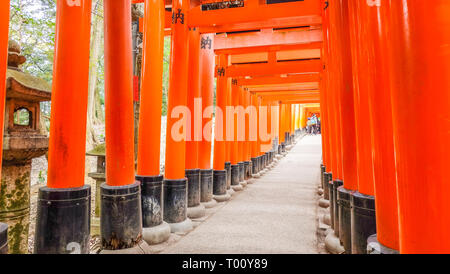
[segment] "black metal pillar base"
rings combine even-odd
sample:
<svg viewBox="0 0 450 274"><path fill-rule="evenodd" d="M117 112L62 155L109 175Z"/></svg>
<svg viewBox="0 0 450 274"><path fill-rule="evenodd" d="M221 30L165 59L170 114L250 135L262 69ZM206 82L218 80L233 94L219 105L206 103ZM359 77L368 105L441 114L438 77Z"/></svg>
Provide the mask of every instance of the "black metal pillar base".
<svg viewBox="0 0 450 274"><path fill-rule="evenodd" d="M200 174L200 169L187 169L189 170L185 170L185 175L187 179L187 186L188 200L188 207L195 207L200 205L200 179L201 181Z"/></svg>
<svg viewBox="0 0 450 274"><path fill-rule="evenodd" d="M343 186L343 182L340 180L334 180L333 185L333 210L334 214L333 218L334 222L334 228L335 234L338 238L340 234L339 228L340 228L338 212L338 207L337 200L338 202L337 195L338 191L336 190L340 187Z"/></svg>
<svg viewBox="0 0 450 274"><path fill-rule="evenodd" d="M34 254L67 254L71 253L82 254L89 254L90 249L89 245L90 231L90 219L91 209L90 205L91 197L91 189L89 185L78 188L59 189L44 187L39 188L37 211L34 250Z"/></svg>
<svg viewBox="0 0 450 274"><path fill-rule="evenodd" d="M320 175L321 181L321 188L324 189L324 174L326 171L326 169L324 165L322 163L320 166L321 171Z"/></svg>
<svg viewBox="0 0 450 274"><path fill-rule="evenodd" d="M252 162L246 161L244 163L244 180L246 180L250 179L251 175L250 174L250 166Z"/></svg>
<svg viewBox="0 0 450 274"><path fill-rule="evenodd" d="M240 168L239 164L235 164L237 165L231 165L231 186L239 185L240 179Z"/></svg>
<svg viewBox="0 0 450 274"><path fill-rule="evenodd" d="M334 231L335 229L334 210L334 188L333 186L334 182L331 178L328 182L329 201L330 206L329 208L331 224L330 226Z"/></svg>
<svg viewBox="0 0 450 274"><path fill-rule="evenodd" d="M352 254L367 254L367 241L368 237L376 233L375 203L375 197L362 194L358 192L354 192L351 196L351 217L352 235L351 239L352 243Z"/></svg>
<svg viewBox="0 0 450 274"><path fill-rule="evenodd" d="M227 173L226 176L227 189L230 189L231 187L231 162L226 162L225 165L225 169Z"/></svg>
<svg viewBox="0 0 450 274"><path fill-rule="evenodd" d="M377 235L376 234L369 236L369 238L367 240L367 254L384 254L388 255L395 254L399 254L399 251L394 249L392 249L381 244L377 239Z"/></svg>
<svg viewBox="0 0 450 274"><path fill-rule="evenodd" d="M131 248L139 244L142 239L142 219L141 196L140 182L135 182L134 184L122 186L110 186L105 183L101 184L101 211L100 222L102 245L102 249L107 250L118 250Z"/></svg>
<svg viewBox="0 0 450 274"><path fill-rule="evenodd" d="M219 196L222 195L226 195L227 193L227 171L225 170L214 170L213 173L213 195Z"/></svg>
<svg viewBox="0 0 450 274"><path fill-rule="evenodd" d="M0 223L0 255L3 254L8 254L8 238L7 240L8 232L8 225L4 223Z"/></svg>
<svg viewBox="0 0 450 274"><path fill-rule="evenodd" d="M142 221L143 228L151 227L155 227L163 223L163 207L162 203L163 181L163 175L153 176L142 176L136 175L136 180L140 182L141 190L141 199Z"/></svg>
<svg viewBox="0 0 450 274"><path fill-rule="evenodd" d="M332 174L330 173L325 172L324 174L323 183L324 195L324 199L329 200L330 200L329 183L331 177L332 179Z"/></svg>
<svg viewBox="0 0 450 274"><path fill-rule="evenodd" d="M351 239L351 211L350 198L353 192L353 191L346 189L342 186L337 189L338 219L339 217L339 237L340 241L344 248L346 254L352 254Z"/></svg>
<svg viewBox="0 0 450 274"><path fill-rule="evenodd" d="M201 180L200 185L200 202L202 203L206 203L211 201L213 197L213 171L212 169L209 169L205 170L200 170L200 176Z"/></svg>
<svg viewBox="0 0 450 274"><path fill-rule="evenodd" d="M245 161L244 164L244 173L245 171L244 179L247 180L251 178L252 177L251 174L251 166L252 162L250 161Z"/></svg>
<svg viewBox="0 0 450 274"><path fill-rule="evenodd" d="M239 169L239 182L243 182L245 179L245 164L244 162L240 162L238 163Z"/></svg>
<svg viewBox="0 0 450 274"><path fill-rule="evenodd" d="M259 172L258 169L258 161L257 157L255 158L251 158L252 164L252 174L257 174Z"/></svg>
<svg viewBox="0 0 450 274"><path fill-rule="evenodd" d="M187 177L183 179L169 180L165 179L163 183L163 200L164 208L163 206L164 218L163 216L164 221L170 224L176 223L180 223L186 220L187 216L187 194L188 182Z"/></svg>

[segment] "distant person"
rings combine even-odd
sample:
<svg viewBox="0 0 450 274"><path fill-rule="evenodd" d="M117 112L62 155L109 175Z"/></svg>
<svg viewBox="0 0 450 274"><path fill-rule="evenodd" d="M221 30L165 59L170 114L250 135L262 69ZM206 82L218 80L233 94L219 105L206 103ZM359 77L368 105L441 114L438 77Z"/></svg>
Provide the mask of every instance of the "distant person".
<svg viewBox="0 0 450 274"><path fill-rule="evenodd" d="M319 116L317 126L317 130L318 134L321 134L321 120Z"/></svg>
<svg viewBox="0 0 450 274"><path fill-rule="evenodd" d="M307 130L307 134L311 134L312 125L311 118L308 118L306 130Z"/></svg>
<svg viewBox="0 0 450 274"><path fill-rule="evenodd" d="M314 113L310 120L311 122L311 134L315 134L314 135L316 134L317 118L315 115Z"/></svg>

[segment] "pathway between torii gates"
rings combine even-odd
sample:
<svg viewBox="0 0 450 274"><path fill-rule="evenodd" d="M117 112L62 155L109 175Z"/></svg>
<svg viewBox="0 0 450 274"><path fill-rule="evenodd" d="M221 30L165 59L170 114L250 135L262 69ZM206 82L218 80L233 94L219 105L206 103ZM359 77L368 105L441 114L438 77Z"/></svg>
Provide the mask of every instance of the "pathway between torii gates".
<svg viewBox="0 0 450 274"><path fill-rule="evenodd" d="M215 254L228 253L235 254L258 253L318 253L316 232L317 214L317 188L320 178L321 148L321 135L316 136L305 136L293 147L286 157L281 159L278 165L252 184L248 185L244 191L237 194L227 203L190 233L166 249L161 253L211 253Z"/></svg>

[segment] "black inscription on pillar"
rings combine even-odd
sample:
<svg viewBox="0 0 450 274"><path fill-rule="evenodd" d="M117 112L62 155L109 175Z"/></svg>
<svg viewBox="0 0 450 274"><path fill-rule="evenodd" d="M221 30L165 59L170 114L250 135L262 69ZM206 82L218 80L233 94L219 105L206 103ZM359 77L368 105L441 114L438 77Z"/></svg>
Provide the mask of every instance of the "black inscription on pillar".
<svg viewBox="0 0 450 274"><path fill-rule="evenodd" d="M180 19L180 23L183 24L184 24L184 13L181 12L181 9L178 9L176 13L174 11L172 14L172 24L174 24L178 23L178 19Z"/></svg>
<svg viewBox="0 0 450 274"><path fill-rule="evenodd" d="M225 76L225 68L223 67L219 67L217 70L217 75L220 76Z"/></svg>
<svg viewBox="0 0 450 274"><path fill-rule="evenodd" d="M238 80L236 79L232 79L232 85L238 85Z"/></svg>
<svg viewBox="0 0 450 274"><path fill-rule="evenodd" d="M207 46L209 50L210 48L211 50L212 44L212 39L209 38L209 36L205 37L207 38L202 37L201 40L201 49L206 49Z"/></svg>

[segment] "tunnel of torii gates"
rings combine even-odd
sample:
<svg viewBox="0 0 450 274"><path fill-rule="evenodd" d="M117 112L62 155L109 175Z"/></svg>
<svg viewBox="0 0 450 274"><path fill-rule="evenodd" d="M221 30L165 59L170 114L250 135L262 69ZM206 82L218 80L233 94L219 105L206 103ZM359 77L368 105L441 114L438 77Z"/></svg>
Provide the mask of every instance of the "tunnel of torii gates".
<svg viewBox="0 0 450 274"><path fill-rule="evenodd" d="M366 253L368 244L381 253L450 253L450 207L448 203L450 184L444 180L450 159L450 1L383 0L223 1L104 0L105 46L106 183L101 186L101 234L103 251L113 252L135 247L145 239L149 244L167 239L157 239L163 234L191 228L190 220L206 206L229 199L230 191L239 191L244 181L256 175L292 142L293 137L305 126L307 113L320 112L322 127L323 164L321 168L325 198L330 200L331 227L348 254ZM91 0L57 0L56 32L47 187L40 188L34 253L67 253L75 244L81 253L89 253L90 187L84 184L86 116L88 85ZM134 157L132 49L130 4L145 2L145 11L142 19L143 45L137 167L136 173ZM162 96L163 40L165 35L171 35L171 48L167 127L166 151L164 175L160 174L159 152ZM267 124L258 123L245 114L246 126L240 133L235 122L219 118L227 106L256 106L256 117L268 116ZM194 112L197 97L202 99L202 124L184 134L191 138L173 138L171 129L182 123L195 125L196 117L185 119L176 111L184 105ZM9 0L0 2L0 77L5 77L8 37ZM215 78L217 78L215 136L213 141L197 137L211 130ZM266 136L257 130L257 140L250 140L250 127L255 124L267 130ZM229 133L234 136L245 135L244 140L234 141L219 137ZM5 97L5 81L1 81L0 90ZM215 148L211 162L212 141ZM0 111L5 111L2 99Z"/></svg>

